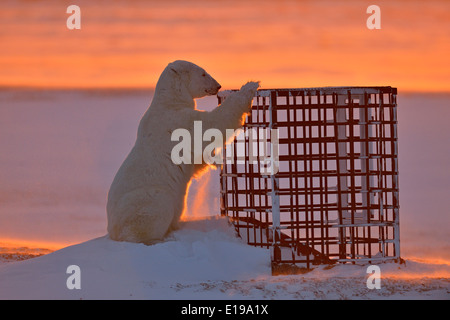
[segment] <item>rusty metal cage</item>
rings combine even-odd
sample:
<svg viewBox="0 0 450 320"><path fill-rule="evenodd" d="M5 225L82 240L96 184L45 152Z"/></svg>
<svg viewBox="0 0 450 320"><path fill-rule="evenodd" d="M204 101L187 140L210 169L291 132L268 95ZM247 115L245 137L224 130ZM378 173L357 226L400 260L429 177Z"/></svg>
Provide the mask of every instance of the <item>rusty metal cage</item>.
<svg viewBox="0 0 450 320"><path fill-rule="evenodd" d="M225 149L223 153L224 160L221 170L221 215L228 216L233 223L239 235L250 245L271 249L272 269L274 274L283 266L309 269L314 265L328 263L370 263L400 259L399 236L399 204L396 101L397 89L390 87L323 87L315 88L258 90L243 129ZM219 104L225 99L229 91L218 94Z"/></svg>

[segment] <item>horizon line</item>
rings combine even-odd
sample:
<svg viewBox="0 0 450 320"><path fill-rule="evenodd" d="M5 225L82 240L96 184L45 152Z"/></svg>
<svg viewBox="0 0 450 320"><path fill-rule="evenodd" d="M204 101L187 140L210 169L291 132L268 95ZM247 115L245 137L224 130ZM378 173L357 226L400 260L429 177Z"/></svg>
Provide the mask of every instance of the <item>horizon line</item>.
<svg viewBox="0 0 450 320"><path fill-rule="evenodd" d="M135 87L131 86L129 87L125 86L99 87L91 87L75 86L71 87L67 86L63 86L59 87L55 86L48 87L44 86L40 86L24 85L16 86L0 85L0 91L15 90L45 91L119 91L149 91L153 92L155 89L155 87ZM403 90L395 86L391 86L397 88L399 94L437 94L446 95L450 94L450 89L446 91L438 90L439 91L425 90L419 90L407 89ZM261 88L258 90L279 89L296 89L297 87L278 87L276 88L270 87L272 88ZM377 87L380 85L369 86L371 85L350 85L348 87ZM317 88L324 87L330 87L328 84L323 86L305 87L299 87L297 89ZM238 90L238 87L232 88L224 88L220 91L233 90Z"/></svg>

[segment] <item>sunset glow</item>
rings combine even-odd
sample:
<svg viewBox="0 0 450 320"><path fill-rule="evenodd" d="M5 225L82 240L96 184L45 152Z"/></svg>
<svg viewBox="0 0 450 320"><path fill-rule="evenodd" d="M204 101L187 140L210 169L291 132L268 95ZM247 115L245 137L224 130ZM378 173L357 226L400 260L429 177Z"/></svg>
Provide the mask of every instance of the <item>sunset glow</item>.
<svg viewBox="0 0 450 320"><path fill-rule="evenodd" d="M0 238L0 253L9 252L32 253L31 254L41 253L44 254L60 249L69 245L72 243L62 242L54 242L35 240L37 241L12 238Z"/></svg>
<svg viewBox="0 0 450 320"><path fill-rule="evenodd" d="M214 174L215 169L211 167L207 167L206 169L202 171L200 175L190 182L188 186L188 194L185 199L186 205L185 209L181 217L181 221L187 221L199 219L212 215L210 213L218 211L213 206L208 199L210 198L208 193L217 191L211 188L212 183L211 178L212 174ZM191 201L187 202L189 196L190 195ZM191 189L195 188L195 190Z"/></svg>
<svg viewBox="0 0 450 320"><path fill-rule="evenodd" d="M66 1L31 1L6 2L0 13L0 41L3 45L0 54L0 86L24 86L54 88L154 87L161 71L171 61L178 59L190 60L206 68L226 88L234 88L251 79L261 81L263 88L331 86L350 85L389 85L398 87L402 91L450 91L448 52L450 52L450 3L445 1L410 2L406 1L378 1L381 11L381 30L369 30L366 26L368 1L346 1L337 3L332 1L173 1L166 1L102 1L98 2L78 1L81 11L81 30L68 30L66 26L66 8L70 3Z"/></svg>

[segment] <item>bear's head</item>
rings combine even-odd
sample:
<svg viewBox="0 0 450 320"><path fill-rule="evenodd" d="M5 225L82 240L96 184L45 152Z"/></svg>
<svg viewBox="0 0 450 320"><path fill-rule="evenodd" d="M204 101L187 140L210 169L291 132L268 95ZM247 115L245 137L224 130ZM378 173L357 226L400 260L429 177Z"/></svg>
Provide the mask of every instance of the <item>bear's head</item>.
<svg viewBox="0 0 450 320"><path fill-rule="evenodd" d="M192 99L199 98L209 95L216 95L222 86L202 68L190 62L181 60L178 60L171 63L166 68L171 72L175 82L175 87L181 92L186 90L191 95Z"/></svg>

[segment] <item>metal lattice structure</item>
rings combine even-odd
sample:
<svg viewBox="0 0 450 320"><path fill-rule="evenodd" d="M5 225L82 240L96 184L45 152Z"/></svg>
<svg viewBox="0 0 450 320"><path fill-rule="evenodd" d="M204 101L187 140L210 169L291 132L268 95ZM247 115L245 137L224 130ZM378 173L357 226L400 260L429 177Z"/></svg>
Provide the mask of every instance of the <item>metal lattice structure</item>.
<svg viewBox="0 0 450 320"><path fill-rule="evenodd" d="M271 249L273 272L285 265L307 268L321 263L373 263L379 261L400 259L399 240L399 200L397 142L396 88L386 87L324 87L316 88L259 90L253 100L252 109L246 120L243 130L225 150L221 174L221 214L229 217L234 224L239 235L252 245ZM226 98L227 92L218 94L219 104Z"/></svg>

